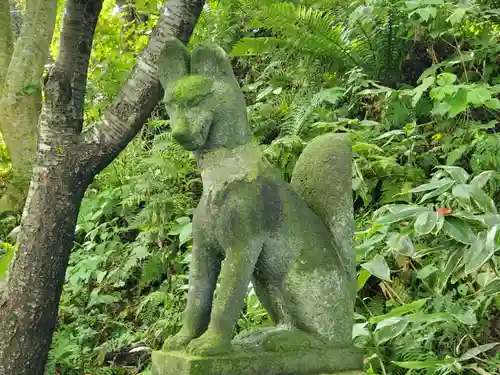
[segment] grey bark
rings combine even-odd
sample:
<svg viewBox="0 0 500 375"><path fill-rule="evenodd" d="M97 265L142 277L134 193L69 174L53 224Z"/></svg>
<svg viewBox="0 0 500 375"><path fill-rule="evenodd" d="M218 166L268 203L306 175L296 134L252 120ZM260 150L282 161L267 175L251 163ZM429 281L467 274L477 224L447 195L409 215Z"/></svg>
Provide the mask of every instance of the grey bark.
<svg viewBox="0 0 500 375"><path fill-rule="evenodd" d="M87 132L82 133L83 93L85 88L87 67L95 24L103 0L67 0L58 58L44 84L45 100L39 122L39 138L36 163L23 215L15 258L11 266L7 287L7 298L0 305L0 375L43 375L47 356L57 318L58 307L79 209L84 192L95 176L119 154L139 131L162 95L162 90L156 75L156 63L165 42L173 36L187 43L204 4L204 0L169 0L164 7L159 21L146 48L139 58L136 67L114 102L105 112L100 122Z"/></svg>

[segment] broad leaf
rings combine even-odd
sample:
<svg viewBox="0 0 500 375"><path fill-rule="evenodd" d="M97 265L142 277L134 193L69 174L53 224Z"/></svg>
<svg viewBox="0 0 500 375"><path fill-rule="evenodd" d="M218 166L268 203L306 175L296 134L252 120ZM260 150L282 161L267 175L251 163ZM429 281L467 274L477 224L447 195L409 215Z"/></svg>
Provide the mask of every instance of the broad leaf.
<svg viewBox="0 0 500 375"><path fill-rule="evenodd" d="M440 187L448 185L448 184L453 182L453 180L449 178L445 178L441 179L420 185L412 189L411 192L415 193L420 192L428 191L430 190L434 190Z"/></svg>
<svg viewBox="0 0 500 375"><path fill-rule="evenodd" d="M464 253L464 249L457 249L451 253L446 263L443 271L441 272L440 279L441 288L445 287L450 276L456 270L463 258Z"/></svg>
<svg viewBox="0 0 500 375"><path fill-rule="evenodd" d="M488 196L482 189L474 185L470 185L470 195L476 204L486 213L492 213L496 214L497 212L493 199Z"/></svg>
<svg viewBox="0 0 500 375"><path fill-rule="evenodd" d="M489 170L491 171L484 171L479 174L473 178L470 184L479 188L482 189L491 178L494 174L496 172Z"/></svg>
<svg viewBox="0 0 500 375"><path fill-rule="evenodd" d="M471 249L474 247L473 253L471 250L471 257L470 261L466 264L465 269L466 275L477 270L489 260L493 255L495 251L496 247L496 236L499 226L496 225L487 232L485 241L483 246L476 246L471 247ZM476 245L476 242L473 244Z"/></svg>
<svg viewBox="0 0 500 375"><path fill-rule="evenodd" d="M469 178L469 175L463 168L455 166L445 166L441 165L436 167L444 170L449 174L452 179L458 183L465 184Z"/></svg>
<svg viewBox="0 0 500 375"><path fill-rule="evenodd" d="M420 213L415 220L414 227L417 233L421 235L427 234L431 232L435 227L438 221L439 214L434 211L428 210L428 211Z"/></svg>
<svg viewBox="0 0 500 375"><path fill-rule="evenodd" d="M467 91L463 88L459 88L455 95L451 97L448 101L449 106L450 104L450 109L448 113L449 118L453 118L467 109L467 102L468 104L467 95Z"/></svg>
<svg viewBox="0 0 500 375"><path fill-rule="evenodd" d="M495 343L490 343L477 346L466 351L459 359L459 361L465 361L473 358L477 356L478 354L483 353L492 349L498 345L500 345L500 342L493 342Z"/></svg>
<svg viewBox="0 0 500 375"><path fill-rule="evenodd" d="M396 237L393 246L395 250L399 253L408 257L413 257L415 254L415 249L413 243L411 239L408 235L396 235Z"/></svg>
<svg viewBox="0 0 500 375"><path fill-rule="evenodd" d="M497 98L492 98L484 103L485 106L490 109L496 110L500 110L500 100Z"/></svg>
<svg viewBox="0 0 500 375"><path fill-rule="evenodd" d="M427 210L426 208L418 206L407 206L402 209L385 216L381 217L376 220L376 223L381 224L389 224L409 219L413 217L419 213Z"/></svg>
<svg viewBox="0 0 500 375"><path fill-rule="evenodd" d="M357 291L361 290L365 284L367 280L371 277L371 273L365 269L361 269L363 270L360 270L357 280Z"/></svg>
<svg viewBox="0 0 500 375"><path fill-rule="evenodd" d="M445 221L443 225L443 231L449 236L459 242L466 244L471 244L475 241L475 236L473 232L469 226L466 222L460 219L453 217L446 217Z"/></svg>
<svg viewBox="0 0 500 375"><path fill-rule="evenodd" d="M14 255L14 246L8 243L0 243L0 246L4 248L6 250L2 256L0 258L0 279L4 278L7 274L10 263Z"/></svg>
<svg viewBox="0 0 500 375"><path fill-rule="evenodd" d="M382 255L378 254L370 261L362 264L360 266L378 278L383 280L390 281L390 270L385 259Z"/></svg>
<svg viewBox="0 0 500 375"><path fill-rule="evenodd" d="M470 191L471 189L469 185L465 184L458 184L453 187L452 192L453 196L459 198L468 200L470 197Z"/></svg>
<svg viewBox="0 0 500 375"><path fill-rule="evenodd" d="M481 289L481 293L485 296L494 296L500 294L500 278L496 278L489 283L483 288Z"/></svg>
<svg viewBox="0 0 500 375"><path fill-rule="evenodd" d="M411 369L438 368L442 366L447 366L453 364L455 361L455 359L451 358L448 359L440 360L413 361L400 362L398 361L391 361L395 364L400 367Z"/></svg>
<svg viewBox="0 0 500 375"><path fill-rule="evenodd" d="M430 264L426 266L417 271L417 278L420 279L425 279L431 275L432 274L439 270L439 269L436 265L432 264Z"/></svg>
<svg viewBox="0 0 500 375"><path fill-rule="evenodd" d="M457 76L455 74L451 73L443 72L445 73L440 73L437 77L437 84L441 86L453 85L456 81L457 80Z"/></svg>
<svg viewBox="0 0 500 375"><path fill-rule="evenodd" d="M392 317L378 323L378 324L375 330L374 337L378 346L398 336L403 333L410 322L408 319L401 317Z"/></svg>
<svg viewBox="0 0 500 375"><path fill-rule="evenodd" d="M399 317L407 313L414 312L421 309L426 303L428 299L424 298L425 299L420 299L407 304L405 304L396 308L392 309L390 313L370 318L370 323L375 324L387 319L394 317Z"/></svg>
<svg viewBox="0 0 500 375"><path fill-rule="evenodd" d="M420 203L422 203L427 200L441 195L450 189L455 183L456 182L452 181L447 184L440 187L424 195L419 202Z"/></svg>

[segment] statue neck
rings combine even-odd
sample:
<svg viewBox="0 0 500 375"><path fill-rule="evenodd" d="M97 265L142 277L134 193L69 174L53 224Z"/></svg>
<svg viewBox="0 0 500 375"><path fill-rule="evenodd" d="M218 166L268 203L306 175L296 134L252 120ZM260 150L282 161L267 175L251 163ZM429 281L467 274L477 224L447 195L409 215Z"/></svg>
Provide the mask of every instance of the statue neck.
<svg viewBox="0 0 500 375"><path fill-rule="evenodd" d="M196 155L199 168L200 168L204 187L209 188L231 180L236 180L248 175L257 173L260 167L265 161L260 147L252 141L230 148L223 147L215 149L201 151Z"/></svg>

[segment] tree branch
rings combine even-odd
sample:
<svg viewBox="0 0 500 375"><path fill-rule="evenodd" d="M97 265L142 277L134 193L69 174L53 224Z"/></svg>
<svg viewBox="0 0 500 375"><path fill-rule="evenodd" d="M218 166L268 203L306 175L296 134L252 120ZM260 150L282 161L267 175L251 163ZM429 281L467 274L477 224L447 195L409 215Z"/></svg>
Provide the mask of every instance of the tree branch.
<svg viewBox="0 0 500 375"><path fill-rule="evenodd" d="M76 109L76 119L79 123L78 127L74 130L80 131L83 123L84 99L84 93L86 88L88 67L95 29L102 6L103 0L92 0L88 1L80 0L67 0L63 19L58 56L56 60L56 64L59 70L63 71L68 78L71 84L73 103Z"/></svg>
<svg viewBox="0 0 500 375"><path fill-rule="evenodd" d="M163 92L156 73L156 62L166 41L174 36L187 44L206 0L168 0L164 6L158 23L147 46L138 59L137 64L128 80L113 103L105 111L102 118L96 126L82 135L82 143L80 159L86 164L86 170L97 173L108 165L126 146L137 134L162 96Z"/></svg>
<svg viewBox="0 0 500 375"><path fill-rule="evenodd" d="M9 0L0 0L0 94L3 88L9 64L12 56L13 46L11 23L10 8Z"/></svg>

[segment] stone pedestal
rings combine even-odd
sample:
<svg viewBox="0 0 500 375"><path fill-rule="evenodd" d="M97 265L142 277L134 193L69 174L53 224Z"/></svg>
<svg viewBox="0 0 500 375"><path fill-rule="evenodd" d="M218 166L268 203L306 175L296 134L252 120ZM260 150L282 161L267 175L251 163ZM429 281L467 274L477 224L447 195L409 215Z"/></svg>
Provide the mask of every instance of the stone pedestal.
<svg viewBox="0 0 500 375"><path fill-rule="evenodd" d="M156 351L152 353L153 375L323 375L329 374L342 375L363 375L363 358L362 353L358 348L336 349L305 349L287 352L269 352L260 350L256 348L252 349L246 348L236 348L232 353L218 356L204 357L192 356L180 351L167 352L163 351Z"/></svg>

